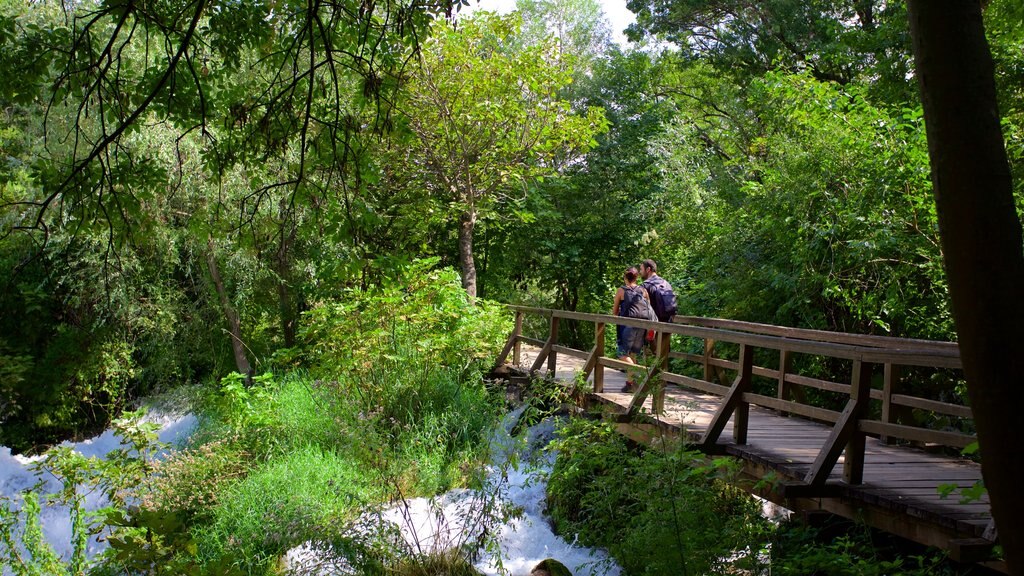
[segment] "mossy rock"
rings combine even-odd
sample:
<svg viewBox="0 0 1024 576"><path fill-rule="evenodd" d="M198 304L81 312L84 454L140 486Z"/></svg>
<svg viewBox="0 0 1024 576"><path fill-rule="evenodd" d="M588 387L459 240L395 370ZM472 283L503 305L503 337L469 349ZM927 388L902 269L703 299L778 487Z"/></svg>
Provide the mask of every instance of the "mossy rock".
<svg viewBox="0 0 1024 576"><path fill-rule="evenodd" d="M530 573L530 576L572 576L572 574L564 564L552 558L547 558L536 565Z"/></svg>

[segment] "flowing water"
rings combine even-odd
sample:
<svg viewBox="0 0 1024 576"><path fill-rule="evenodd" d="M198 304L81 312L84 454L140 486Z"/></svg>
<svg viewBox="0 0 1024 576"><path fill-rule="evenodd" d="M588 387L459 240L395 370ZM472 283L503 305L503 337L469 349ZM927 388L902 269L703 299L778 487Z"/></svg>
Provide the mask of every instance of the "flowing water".
<svg viewBox="0 0 1024 576"><path fill-rule="evenodd" d="M553 533L544 511L546 480L556 454L542 451L553 437L555 422L550 419L528 429L519 440L511 438L509 432L521 416L524 408L520 408L508 414L492 440L494 455L485 488L481 490L455 490L432 499L421 498L411 499L386 510L371 520L390 524L400 531L406 549L417 553L436 552L454 548L473 548L483 535L494 535L499 550L478 555L475 567L487 576L505 573L516 576L529 574L532 568L544 559L553 558L561 562L576 576L618 576L622 571L605 551L581 546ZM287 556L288 565L298 573L320 576L351 573L344 559L336 559L310 542L290 551ZM494 504L504 505L519 511L515 516L495 525L486 509L494 510Z"/></svg>
<svg viewBox="0 0 1024 576"><path fill-rule="evenodd" d="M15 507L20 507L20 492L42 482L42 494L52 494L62 487L57 479L47 474L39 476L32 470L32 466L44 460L45 456L12 455L11 449L0 445L0 497L12 498ZM43 506L40 517L43 535L57 553L66 559L70 557L72 532L70 514L67 507L59 505L47 505L42 500ZM173 446L179 445L194 431L197 421L195 415L152 412L143 417L142 422L153 422L160 426L158 435L160 440ZM87 457L103 458L109 453L124 446L109 428L100 435L78 442L63 442L60 446L67 446ZM95 510L107 504L105 497L95 492L84 494L86 510ZM106 547L101 534L90 538L87 547L88 557L93 557ZM4 561L4 575L9 571Z"/></svg>
<svg viewBox="0 0 1024 576"><path fill-rule="evenodd" d="M556 456L544 449L553 437L555 422L551 418L530 428L516 440L509 433L524 412L521 408L508 414L492 439L494 458L484 490L454 490L432 499L420 498L408 500L365 518L364 525L385 523L400 532L406 550L420 553L458 548L472 551L487 537L493 537L499 549L477 554L475 566L484 574L495 575L503 572L515 576L528 574L534 565L547 558L554 558L563 563L574 575L618 576L621 570L605 551L584 547L553 533L544 509L546 480ZM44 457L14 456L7 447L0 447L0 495L18 500L18 493L42 480L45 494L60 489L57 479L37 476L30 468ZM344 558L333 557L330 550L311 542L288 551L285 562L295 573L317 575L352 574ZM67 559L71 551L71 520L66 506L44 506L41 517L44 535L58 553ZM163 414L155 412L146 416L144 420L158 423L160 441L179 446L195 429L197 418L191 414ZM87 457L102 457L122 445L109 429L99 436L79 442L63 443ZM89 539L88 556L93 557L106 546L100 535ZM763 511L768 518L785 516L788 511L765 502ZM86 496L86 509L94 510L106 504L102 497L92 494ZM517 511L513 516L496 522L494 510L499 507Z"/></svg>
<svg viewBox="0 0 1024 576"><path fill-rule="evenodd" d="M486 531L495 536L501 550L496 554L481 554L476 565L485 575L500 574L499 565L510 575L527 574L534 565L547 557L558 559L576 575L617 576L621 571L604 552L579 546L554 534L544 514L546 477L555 456L539 451L550 439L555 425L550 421L535 426L525 433L526 442L513 440L507 432L523 412L519 409L509 414L493 440L495 462L489 469L488 488L482 491L455 490L433 499L412 499L376 515L376 519L395 525L405 538L409 549L415 551L440 550L457 547L466 549ZM12 498L17 507L20 492L42 482L44 495L60 490L60 484L54 477L38 476L31 468L45 457L13 455L8 447L0 447L0 496ZM70 558L72 532L70 515L67 507L45 504L40 517L44 536L59 555ZM295 572L323 574L346 573L344 560L329 557L330 553L308 544L289 551L287 558ZM160 424L159 439L172 445L181 445L194 430L197 422L195 415L151 412L143 420ZM97 436L78 442L62 443L85 456L101 458L122 445L111 429ZM484 507L509 506L519 513L496 526ZM96 510L107 503L99 494L89 494L84 497L86 510ZM101 535L91 537L87 549L92 558L106 547ZM10 569L4 565L3 574L9 574ZM520 463L513 467L511 459Z"/></svg>

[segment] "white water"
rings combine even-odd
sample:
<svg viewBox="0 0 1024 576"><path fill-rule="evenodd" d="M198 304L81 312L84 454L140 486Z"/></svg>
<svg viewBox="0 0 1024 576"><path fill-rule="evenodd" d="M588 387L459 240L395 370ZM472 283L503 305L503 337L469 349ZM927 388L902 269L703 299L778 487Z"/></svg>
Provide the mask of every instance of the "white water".
<svg viewBox="0 0 1024 576"><path fill-rule="evenodd" d="M38 476L30 469L32 465L44 460L45 456L33 456L13 455L8 447L0 446L0 496L12 499L16 508L21 502L20 492L42 481L42 494L52 494L61 488L60 483L51 475ZM66 559L70 558L72 533L70 513L67 507L58 505L49 505L41 498L42 509L40 519L44 536L58 554ZM173 445L179 445L191 434L198 422L193 414L169 414L154 412L143 417L143 422L153 422L160 425L158 436L161 441ZM123 446L111 429L99 435L79 442L64 442L60 446L67 446L86 457L104 458L108 453ZM91 511L102 507L108 503L103 495L94 492L85 494L85 509ZM102 540L102 534L90 538L87 547L88 557L93 557L107 547ZM8 573L5 560L0 565L4 566L4 574Z"/></svg>
<svg viewBox="0 0 1024 576"><path fill-rule="evenodd" d="M524 575L545 558L553 558L561 562L576 576L618 576L622 571L605 551L583 547L554 534L544 512L546 481L555 457L553 453L541 454L537 451L550 441L554 424L549 421L530 428L524 447L510 438L507 429L516 422L522 412L520 408L506 416L505 425L492 441L496 462L490 467L487 486L483 491L455 490L434 499L416 498L396 506L371 519L367 523L381 520L399 529L408 549L415 552L435 552L457 548L471 548L488 526L483 510L490 496L521 510L521 514L497 526L489 526L501 548L497 555L483 554L475 564L476 568L489 576L501 574ZM320 576L351 573L345 560L330 557L330 553L319 549L311 542L290 551L287 556L288 566L296 573ZM507 465L515 452L522 460L518 466Z"/></svg>

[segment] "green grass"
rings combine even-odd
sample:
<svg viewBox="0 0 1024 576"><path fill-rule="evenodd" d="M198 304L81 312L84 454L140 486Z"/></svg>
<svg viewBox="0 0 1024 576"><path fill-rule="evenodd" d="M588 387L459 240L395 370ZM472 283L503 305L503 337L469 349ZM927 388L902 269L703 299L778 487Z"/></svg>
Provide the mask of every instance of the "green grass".
<svg viewBox="0 0 1024 576"><path fill-rule="evenodd" d="M235 558L237 563L251 573L259 571L289 549L311 539L330 539L341 535L340 531L368 504L379 501L383 494L379 484L366 474L359 463L346 456L310 445L277 457L251 472L248 476L228 488L213 511L211 522L195 531L200 557L206 561L220 561L225 555Z"/></svg>

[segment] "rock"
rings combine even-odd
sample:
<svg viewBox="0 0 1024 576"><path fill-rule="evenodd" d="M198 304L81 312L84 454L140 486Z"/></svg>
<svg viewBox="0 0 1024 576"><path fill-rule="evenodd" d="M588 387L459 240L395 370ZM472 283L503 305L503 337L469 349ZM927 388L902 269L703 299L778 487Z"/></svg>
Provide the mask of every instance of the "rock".
<svg viewBox="0 0 1024 576"><path fill-rule="evenodd" d="M547 558L536 565L531 571L529 576L573 576L565 565L555 559Z"/></svg>

